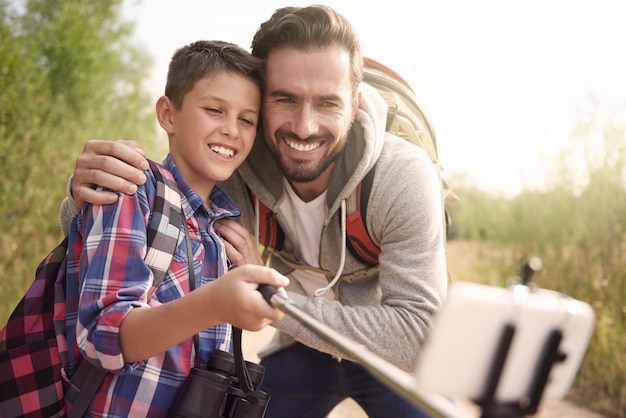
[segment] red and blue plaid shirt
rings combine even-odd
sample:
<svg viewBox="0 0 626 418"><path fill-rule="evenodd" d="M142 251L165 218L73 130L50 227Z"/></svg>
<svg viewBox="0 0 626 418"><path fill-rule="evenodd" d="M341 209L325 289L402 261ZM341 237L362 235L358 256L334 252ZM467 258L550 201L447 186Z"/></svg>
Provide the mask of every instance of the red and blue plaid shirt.
<svg viewBox="0 0 626 418"><path fill-rule="evenodd" d="M158 356L137 363L126 363L122 356L119 339L120 326L126 315L135 307L154 306L177 299L190 292L187 251L182 224L176 251L166 276L154 295L149 296L153 275L144 261L147 248L146 231L156 190L156 180L147 170L147 182L132 196L120 194L117 202L109 205L89 205L79 213L72 223L70 235L67 277L67 338L69 350L69 377L75 372L80 361L89 361L109 372L87 412L89 416L116 417L143 416L165 416L172 405L182 384L195 362L195 351L192 337ZM224 245L214 228L214 221L226 217L239 217L239 208L216 186L210 196L210 208L185 182L169 154L166 163L181 192L182 209L191 237L196 280L195 288L214 280L224 274L228 268ZM232 352L231 327L227 323L203 331L199 335L199 367L206 368L209 356L216 349Z"/></svg>

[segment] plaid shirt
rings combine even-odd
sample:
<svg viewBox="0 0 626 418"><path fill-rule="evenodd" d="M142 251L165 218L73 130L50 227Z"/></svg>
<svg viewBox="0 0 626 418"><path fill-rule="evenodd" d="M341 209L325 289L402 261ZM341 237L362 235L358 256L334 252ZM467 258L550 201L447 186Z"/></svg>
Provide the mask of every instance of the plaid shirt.
<svg viewBox="0 0 626 418"><path fill-rule="evenodd" d="M146 230L156 190L156 182L151 172L147 171L147 181L134 196L121 195L116 203L104 206L94 205L88 206L73 219L70 235L67 278L67 338L69 350L69 377L74 373L80 361L89 361L110 372L88 409L88 416L117 417L142 416L165 416L176 398L178 391L195 362L195 351L191 337L160 355L141 362L126 363L122 355L119 340L119 329L126 315L135 307L154 306L177 299L190 292L186 243L182 224L176 251L166 277L153 296L148 295L152 282L152 273L143 260L146 254ZM236 205L216 186L209 197L212 207L208 207L183 179L169 154L166 162L181 192L183 215L187 223L192 243L196 282L196 288L224 274L228 268L224 245L214 228L214 221L226 217L238 217L240 213ZM231 329L228 323L202 331L199 336L199 367L206 368L209 356L216 349L232 352Z"/></svg>

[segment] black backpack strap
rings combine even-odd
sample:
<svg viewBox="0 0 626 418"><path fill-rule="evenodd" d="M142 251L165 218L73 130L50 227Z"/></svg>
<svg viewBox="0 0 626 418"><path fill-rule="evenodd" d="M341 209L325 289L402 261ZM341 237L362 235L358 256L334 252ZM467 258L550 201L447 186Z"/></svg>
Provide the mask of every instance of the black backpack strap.
<svg viewBox="0 0 626 418"><path fill-rule="evenodd" d="M168 270L178 243L180 228L183 219L180 193L175 182L164 176L161 170L166 170L156 162L149 160L151 170L157 181L156 194L150 220L147 229L147 241L148 249L145 259L154 276L152 290L155 291L164 279ZM70 385L79 390L68 418L78 418L83 416L105 377L107 372L92 365L89 361L83 360L77 370L72 376Z"/></svg>
<svg viewBox="0 0 626 418"><path fill-rule="evenodd" d="M106 371L94 366L88 360L83 360L77 370L72 376L70 384L72 388L76 388L79 392L75 392L72 390L65 390L70 397L69 393L76 393L77 397L72 403L72 408L68 414L68 418L81 418L84 414L102 383L107 373Z"/></svg>

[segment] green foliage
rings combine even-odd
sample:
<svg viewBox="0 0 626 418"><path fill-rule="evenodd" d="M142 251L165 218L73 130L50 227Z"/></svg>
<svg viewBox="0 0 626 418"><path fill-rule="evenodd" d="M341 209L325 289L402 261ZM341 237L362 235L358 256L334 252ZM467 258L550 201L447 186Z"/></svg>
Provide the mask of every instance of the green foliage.
<svg viewBox="0 0 626 418"><path fill-rule="evenodd" d="M0 292L3 302L0 308L0 323L4 323L9 313L33 278L36 265L62 237L58 223L58 208L65 194L65 185L76 158L88 138L135 138L148 148L155 133L155 123L142 82L147 76L149 57L131 43L132 25L120 19L122 0L107 0L92 2L41 0L20 2L0 1L0 165L3 169L0 191Z"/></svg>

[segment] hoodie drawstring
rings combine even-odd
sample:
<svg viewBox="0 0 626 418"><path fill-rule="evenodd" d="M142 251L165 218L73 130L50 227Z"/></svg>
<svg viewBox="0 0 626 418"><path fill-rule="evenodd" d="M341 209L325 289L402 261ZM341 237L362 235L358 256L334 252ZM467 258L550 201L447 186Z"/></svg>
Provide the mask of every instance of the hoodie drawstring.
<svg viewBox="0 0 626 418"><path fill-rule="evenodd" d="M343 271L345 262L346 242L346 203L344 198L341 203L341 234L342 240L341 249L342 247L341 253L340 262L338 270L335 276L331 282L327 286L320 288L315 291L315 296L317 297L322 296L339 281Z"/></svg>
<svg viewBox="0 0 626 418"><path fill-rule="evenodd" d="M259 200L258 198L254 200L255 206L255 243L257 248L259 248L259 237L260 219L260 215Z"/></svg>
<svg viewBox="0 0 626 418"><path fill-rule="evenodd" d="M332 281L326 286L318 289L313 293L317 297L322 296L338 282L342 275L345 263L346 253L346 212L347 212L345 199L341 201L341 236L342 238L340 262L339 267ZM258 198L255 201L255 242L258 248L259 244L260 212ZM290 265L292 264L286 263Z"/></svg>

